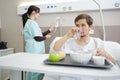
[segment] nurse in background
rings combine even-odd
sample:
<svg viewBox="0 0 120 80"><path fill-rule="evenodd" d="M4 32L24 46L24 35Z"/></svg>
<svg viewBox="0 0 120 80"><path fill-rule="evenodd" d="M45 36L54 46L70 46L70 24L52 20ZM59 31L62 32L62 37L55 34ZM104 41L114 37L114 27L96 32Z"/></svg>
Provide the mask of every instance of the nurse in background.
<svg viewBox="0 0 120 80"><path fill-rule="evenodd" d="M25 14L24 13L22 17L23 21L23 24L24 30L23 30L25 42L25 51L32 54L44 54L45 52L45 47L44 40L45 40L51 37L52 36L48 34L55 29L53 28L55 27L52 27L46 31L44 32L42 32L37 22L36 21L39 17L40 13L39 15L40 10L39 8L33 5L29 7L27 12ZM26 75L26 80L42 80L43 74L35 73L27 72Z"/></svg>

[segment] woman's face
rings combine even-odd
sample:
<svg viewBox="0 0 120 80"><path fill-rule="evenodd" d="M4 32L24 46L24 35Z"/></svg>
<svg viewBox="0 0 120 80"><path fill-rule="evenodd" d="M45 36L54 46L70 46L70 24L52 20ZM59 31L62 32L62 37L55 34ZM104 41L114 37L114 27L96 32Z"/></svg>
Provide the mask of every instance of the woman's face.
<svg viewBox="0 0 120 80"><path fill-rule="evenodd" d="M39 18L40 14L37 12L33 11L32 14L35 20L37 20Z"/></svg>
<svg viewBox="0 0 120 80"><path fill-rule="evenodd" d="M36 12L35 15L35 19L38 19L40 15L40 14Z"/></svg>
<svg viewBox="0 0 120 80"><path fill-rule="evenodd" d="M92 28L92 26L89 26L87 23L86 19L81 19L76 22L76 27L78 27L81 31L82 29L81 37L89 36L89 32Z"/></svg>

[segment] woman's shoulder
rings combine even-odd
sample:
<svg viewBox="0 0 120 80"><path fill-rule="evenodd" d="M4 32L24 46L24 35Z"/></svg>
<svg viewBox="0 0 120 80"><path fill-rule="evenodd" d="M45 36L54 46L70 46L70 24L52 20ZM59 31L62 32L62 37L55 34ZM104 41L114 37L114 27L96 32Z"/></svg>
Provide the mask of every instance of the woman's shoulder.
<svg viewBox="0 0 120 80"><path fill-rule="evenodd" d="M28 24L37 24L37 22L33 20L29 19L27 21Z"/></svg>
<svg viewBox="0 0 120 80"><path fill-rule="evenodd" d="M31 28L37 26L38 26L37 22L33 20L29 19L28 19L25 25L25 26L30 28L31 26Z"/></svg>

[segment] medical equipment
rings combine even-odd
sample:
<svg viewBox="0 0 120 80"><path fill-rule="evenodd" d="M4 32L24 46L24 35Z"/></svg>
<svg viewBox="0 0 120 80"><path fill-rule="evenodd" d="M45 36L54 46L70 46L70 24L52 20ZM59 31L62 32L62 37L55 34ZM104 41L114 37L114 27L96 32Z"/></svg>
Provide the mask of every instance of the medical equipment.
<svg viewBox="0 0 120 80"><path fill-rule="evenodd" d="M55 26L54 24L55 29L53 33L55 33L58 28L59 26L60 28L60 32L59 30L60 35L58 36L62 36L62 22L63 18L59 17L56 17L56 21Z"/></svg>
<svg viewBox="0 0 120 80"><path fill-rule="evenodd" d="M88 11L99 10L96 6L94 2L92 1L94 0L77 0L69 1L65 2L65 0L64 1L63 3L61 0L58 1L60 2L56 2L53 0L53 2L51 1L52 2L44 1L40 1L36 3L38 4L36 4L32 2L28 4L24 2L24 3L19 5L17 8L17 14L20 15L24 14L27 10L29 6L29 5L33 4L31 5L35 5L39 7L40 7L40 13L42 14L57 13L62 13L71 12L75 12L80 11L78 12L84 11ZM109 10L120 9L120 0L97 0L95 1L99 1L100 5L101 3L101 8L104 10ZM34 2L36 2L35 0Z"/></svg>
<svg viewBox="0 0 120 80"><path fill-rule="evenodd" d="M106 38L106 33L105 28L103 15L100 3L99 3L95 0L93 0L97 5L99 8L101 20L103 31L103 39L105 42Z"/></svg>
<svg viewBox="0 0 120 80"><path fill-rule="evenodd" d="M55 27L54 33L55 33L57 29L60 25L60 17L57 17L56 19L56 23L54 27Z"/></svg>

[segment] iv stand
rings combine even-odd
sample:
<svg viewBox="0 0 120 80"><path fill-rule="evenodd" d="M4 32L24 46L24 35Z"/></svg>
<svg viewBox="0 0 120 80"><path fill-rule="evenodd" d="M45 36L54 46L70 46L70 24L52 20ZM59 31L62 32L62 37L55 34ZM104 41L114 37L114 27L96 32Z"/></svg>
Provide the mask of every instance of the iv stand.
<svg viewBox="0 0 120 80"><path fill-rule="evenodd" d="M103 38L104 42L106 39L106 35L105 28L103 15L101 7L99 3L95 0L93 0L97 5L99 8L101 20L103 31Z"/></svg>

